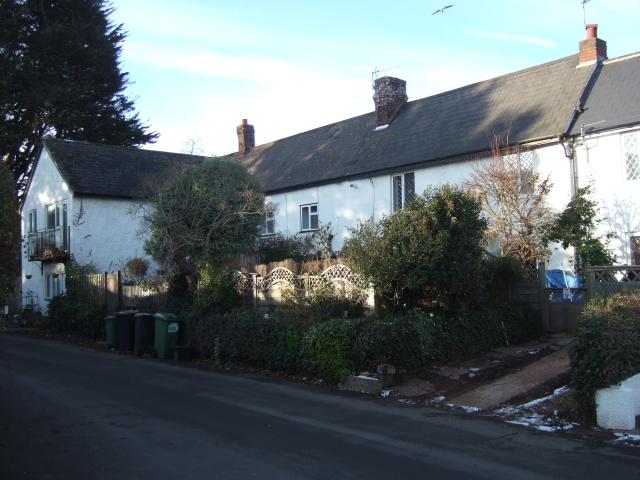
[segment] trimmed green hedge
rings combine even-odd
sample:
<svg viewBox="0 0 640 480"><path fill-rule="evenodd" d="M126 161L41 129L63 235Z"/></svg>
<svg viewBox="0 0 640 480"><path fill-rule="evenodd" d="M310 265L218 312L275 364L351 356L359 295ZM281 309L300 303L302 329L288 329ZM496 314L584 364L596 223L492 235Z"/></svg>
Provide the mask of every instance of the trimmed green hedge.
<svg viewBox="0 0 640 480"><path fill-rule="evenodd" d="M100 307L91 299L80 298L74 294L56 296L49 301L48 311L51 327L51 332L55 334L67 335L83 339L92 340L96 340L101 337L102 329L102 325L104 318L104 310Z"/></svg>
<svg viewBox="0 0 640 480"><path fill-rule="evenodd" d="M337 384L352 372L371 370L381 363L388 363L400 368L410 368L457 357L510 342L517 342L539 335L541 331L540 317L529 305L513 302L449 317L439 314L421 314L390 318L332 319L311 326L272 314L269 319L251 312L188 318L184 331L186 343L202 355L235 363L276 370L314 374L327 383Z"/></svg>
<svg viewBox="0 0 640 480"><path fill-rule="evenodd" d="M575 397L580 409L586 420L591 421L595 418L595 394L598 389L607 388L640 372L640 290L630 295L615 295L606 299L598 297L588 303L582 316L580 328L570 347L570 358Z"/></svg>

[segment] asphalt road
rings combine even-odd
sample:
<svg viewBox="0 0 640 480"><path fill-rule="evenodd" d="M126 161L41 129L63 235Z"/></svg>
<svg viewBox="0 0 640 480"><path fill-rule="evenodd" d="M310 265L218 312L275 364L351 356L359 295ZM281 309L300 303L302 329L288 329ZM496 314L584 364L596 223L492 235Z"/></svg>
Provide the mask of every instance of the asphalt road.
<svg viewBox="0 0 640 480"><path fill-rule="evenodd" d="M344 479L474 479L478 478L507 479L558 478L569 479L640 478L640 449L615 447L532 432L503 424L404 405L390 399L374 398L231 372L216 372L160 361L92 350L50 340L0 333L0 480L26 479L243 479L247 478Z"/></svg>

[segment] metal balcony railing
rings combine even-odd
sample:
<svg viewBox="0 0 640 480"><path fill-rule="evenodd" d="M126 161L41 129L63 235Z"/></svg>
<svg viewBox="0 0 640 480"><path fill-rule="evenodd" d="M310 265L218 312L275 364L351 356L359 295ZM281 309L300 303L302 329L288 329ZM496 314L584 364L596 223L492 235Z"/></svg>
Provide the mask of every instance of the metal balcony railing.
<svg viewBox="0 0 640 480"><path fill-rule="evenodd" d="M56 227L58 228L46 229L41 231L28 233L28 243L29 259L33 261L56 260L64 260L69 257L70 247L70 227Z"/></svg>

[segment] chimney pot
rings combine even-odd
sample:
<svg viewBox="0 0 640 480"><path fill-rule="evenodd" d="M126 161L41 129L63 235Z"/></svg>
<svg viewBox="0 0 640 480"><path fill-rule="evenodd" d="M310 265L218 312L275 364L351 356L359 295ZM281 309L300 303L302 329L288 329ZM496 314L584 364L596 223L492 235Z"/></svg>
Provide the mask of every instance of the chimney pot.
<svg viewBox="0 0 640 480"><path fill-rule="evenodd" d="M374 92L373 99L375 104L376 122L376 126L381 126L389 124L393 119L402 106L408 99L406 92L406 81L398 78L385 76L375 80L374 87Z"/></svg>
<svg viewBox="0 0 640 480"><path fill-rule="evenodd" d="M598 24L589 24L585 26L586 32L586 38L579 43L579 64L597 62L599 62L607 59L607 45L605 41L597 37L597 30Z"/></svg>
<svg viewBox="0 0 640 480"><path fill-rule="evenodd" d="M248 152L255 147L255 130L253 126L248 124L247 119L241 119L241 125L237 126L238 144L239 146L238 151L240 155L244 155Z"/></svg>

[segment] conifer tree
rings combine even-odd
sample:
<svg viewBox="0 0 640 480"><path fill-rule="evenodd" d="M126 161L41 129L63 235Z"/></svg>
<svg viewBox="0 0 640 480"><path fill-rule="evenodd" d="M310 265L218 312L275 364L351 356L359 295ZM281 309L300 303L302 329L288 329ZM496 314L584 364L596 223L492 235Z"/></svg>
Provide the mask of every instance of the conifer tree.
<svg viewBox="0 0 640 480"><path fill-rule="evenodd" d="M153 141L159 136L142 123L134 109L134 101L123 93L128 83L127 73L121 71L119 57L126 34L121 25L115 25L108 19L113 10L108 2L101 0L0 0L0 155L13 174L19 194L23 193L37 153L37 147L44 136L136 147Z"/></svg>
<svg viewBox="0 0 640 480"><path fill-rule="evenodd" d="M15 284L15 279L19 273L19 257L21 244L19 222L18 207L14 192L15 192L13 180L11 175L6 166L0 163L0 252L2 252L0 256L0 307L4 306L8 294L13 291Z"/></svg>

